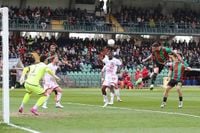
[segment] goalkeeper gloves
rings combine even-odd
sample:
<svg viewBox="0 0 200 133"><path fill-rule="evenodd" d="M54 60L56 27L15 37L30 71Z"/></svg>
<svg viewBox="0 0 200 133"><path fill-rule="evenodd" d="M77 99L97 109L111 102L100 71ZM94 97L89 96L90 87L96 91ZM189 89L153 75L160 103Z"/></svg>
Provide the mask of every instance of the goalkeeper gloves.
<svg viewBox="0 0 200 133"><path fill-rule="evenodd" d="M22 75L19 81L20 83L21 86L25 81L25 75Z"/></svg>

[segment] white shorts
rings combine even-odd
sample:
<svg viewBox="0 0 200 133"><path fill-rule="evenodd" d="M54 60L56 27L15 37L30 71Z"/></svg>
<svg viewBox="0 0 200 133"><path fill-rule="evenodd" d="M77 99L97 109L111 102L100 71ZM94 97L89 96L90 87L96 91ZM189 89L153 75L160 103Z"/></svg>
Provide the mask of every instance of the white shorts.
<svg viewBox="0 0 200 133"><path fill-rule="evenodd" d="M105 79L103 83L103 86L107 86L110 87L111 85L117 87L118 80L118 76L116 75L117 76L113 76L105 77Z"/></svg>
<svg viewBox="0 0 200 133"><path fill-rule="evenodd" d="M50 89L54 89L60 86L55 82L50 81L52 82L47 82L43 84L43 87L45 90Z"/></svg>

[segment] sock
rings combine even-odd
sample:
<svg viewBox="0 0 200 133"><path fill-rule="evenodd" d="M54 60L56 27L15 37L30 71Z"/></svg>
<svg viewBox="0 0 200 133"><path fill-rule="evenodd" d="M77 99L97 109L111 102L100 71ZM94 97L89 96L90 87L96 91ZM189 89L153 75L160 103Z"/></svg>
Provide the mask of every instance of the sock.
<svg viewBox="0 0 200 133"><path fill-rule="evenodd" d="M103 87L102 89L101 92L102 90L102 95L107 95L106 91L106 87L105 90Z"/></svg>
<svg viewBox="0 0 200 133"><path fill-rule="evenodd" d="M27 93L25 94L20 107L22 107L23 109L24 105L25 104L29 101L31 94L29 93Z"/></svg>
<svg viewBox="0 0 200 133"><path fill-rule="evenodd" d="M108 98L107 95L103 95L103 100L106 104L108 102Z"/></svg>
<svg viewBox="0 0 200 133"><path fill-rule="evenodd" d="M167 97L163 97L163 102L167 102Z"/></svg>
<svg viewBox="0 0 200 133"><path fill-rule="evenodd" d="M117 100L120 100L120 93L119 89L115 89L114 92L115 90L115 94L117 98Z"/></svg>
<svg viewBox="0 0 200 133"><path fill-rule="evenodd" d="M139 78L136 82L136 86L142 82L142 78Z"/></svg>
<svg viewBox="0 0 200 133"><path fill-rule="evenodd" d="M56 96L58 93L55 89L54 92Z"/></svg>
<svg viewBox="0 0 200 133"><path fill-rule="evenodd" d="M54 99L55 102L57 102L57 94L55 94Z"/></svg>
<svg viewBox="0 0 200 133"><path fill-rule="evenodd" d="M110 101L112 104L114 101L114 93L111 92L110 95L111 98Z"/></svg>
<svg viewBox="0 0 200 133"><path fill-rule="evenodd" d="M57 93L57 98L56 102L59 103L61 99L62 95L62 93L58 92Z"/></svg>
<svg viewBox="0 0 200 133"><path fill-rule="evenodd" d="M156 79L157 75L158 74L154 73L151 78L151 84L155 84L154 83Z"/></svg>
<svg viewBox="0 0 200 133"><path fill-rule="evenodd" d="M143 78L142 79L143 82L149 80L150 78L149 74L147 77Z"/></svg>
<svg viewBox="0 0 200 133"><path fill-rule="evenodd" d="M179 101L183 101L183 97L181 95L179 98Z"/></svg>
<svg viewBox="0 0 200 133"><path fill-rule="evenodd" d="M152 78L152 77L154 73L155 72L152 72L149 77Z"/></svg>
<svg viewBox="0 0 200 133"><path fill-rule="evenodd" d="M48 96L41 96L38 100L33 108L36 109L40 106L46 101L47 97Z"/></svg>
<svg viewBox="0 0 200 133"><path fill-rule="evenodd" d="M46 101L43 103L43 106L47 106L48 100L50 96L51 95L47 95Z"/></svg>

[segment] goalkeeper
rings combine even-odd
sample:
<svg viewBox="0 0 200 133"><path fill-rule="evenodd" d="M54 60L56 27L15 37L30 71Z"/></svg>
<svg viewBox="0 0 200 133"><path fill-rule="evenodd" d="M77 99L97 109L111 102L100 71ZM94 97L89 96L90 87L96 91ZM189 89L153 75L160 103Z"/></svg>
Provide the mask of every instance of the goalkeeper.
<svg viewBox="0 0 200 133"><path fill-rule="evenodd" d="M30 111L35 115L39 115L37 111L38 107L42 105L45 101L47 97L47 94L46 94L44 89L40 86L40 80L44 77L45 73L48 73L54 77L55 79L60 80L48 67L44 62L45 62L46 58L46 56L42 56L41 55L40 60L42 62L34 64L24 68L22 75L20 79L20 84L23 84L25 82L24 87L25 85L26 93L27 94L25 94L20 107L19 110L20 113L22 113L24 108L24 106L29 100L33 92L37 94L41 96L40 97L37 101L35 105L32 107ZM31 61L32 59L32 63L36 61L34 59L32 56ZM27 79L25 81L25 76L27 75Z"/></svg>

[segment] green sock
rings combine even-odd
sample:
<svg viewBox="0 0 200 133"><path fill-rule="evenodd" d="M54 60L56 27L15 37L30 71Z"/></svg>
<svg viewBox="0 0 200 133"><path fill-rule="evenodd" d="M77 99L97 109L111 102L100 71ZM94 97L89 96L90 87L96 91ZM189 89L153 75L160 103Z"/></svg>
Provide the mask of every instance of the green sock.
<svg viewBox="0 0 200 133"><path fill-rule="evenodd" d="M31 94L30 93L26 93L24 96L22 103L25 104L29 101Z"/></svg>
<svg viewBox="0 0 200 133"><path fill-rule="evenodd" d="M140 83L142 82L142 78L139 78L136 82L136 86Z"/></svg>
<svg viewBox="0 0 200 133"><path fill-rule="evenodd" d="M41 106L46 100L47 98L47 96L43 96L39 98L36 104L37 107Z"/></svg>

